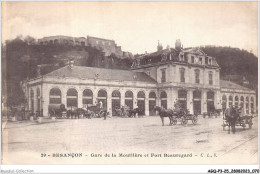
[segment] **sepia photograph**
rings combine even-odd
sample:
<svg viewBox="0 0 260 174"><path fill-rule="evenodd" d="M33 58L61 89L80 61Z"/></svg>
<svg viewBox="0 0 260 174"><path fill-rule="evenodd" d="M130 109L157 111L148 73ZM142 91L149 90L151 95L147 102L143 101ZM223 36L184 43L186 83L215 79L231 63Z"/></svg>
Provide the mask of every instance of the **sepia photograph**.
<svg viewBox="0 0 260 174"><path fill-rule="evenodd" d="M258 2L221 1L185 2L176 1L164 2L77 2L68 1L50 2L45 1L31 2L20 2L2 1L1 8L1 129L1 164L16 165L25 164L29 165L54 164L65 165L69 164L158 165L255 165L259 164L258 145ZM257 173L257 169L245 172Z"/></svg>

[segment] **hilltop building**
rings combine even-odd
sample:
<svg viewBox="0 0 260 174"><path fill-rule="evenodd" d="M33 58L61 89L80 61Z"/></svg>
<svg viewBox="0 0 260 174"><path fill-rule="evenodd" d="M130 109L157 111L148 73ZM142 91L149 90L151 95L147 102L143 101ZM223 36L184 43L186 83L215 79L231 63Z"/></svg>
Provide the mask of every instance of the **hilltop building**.
<svg viewBox="0 0 260 174"><path fill-rule="evenodd" d="M126 52L121 50L121 46L117 46L117 45L114 40L112 40L100 38L89 36L86 37L88 38L83 37L79 37L61 36L48 36L50 37L46 37L39 39L38 40L38 44L42 45L59 44L69 45L76 46L89 46L97 48L99 50L103 51L105 56L109 56L112 54L120 58L133 58L133 56L130 52Z"/></svg>

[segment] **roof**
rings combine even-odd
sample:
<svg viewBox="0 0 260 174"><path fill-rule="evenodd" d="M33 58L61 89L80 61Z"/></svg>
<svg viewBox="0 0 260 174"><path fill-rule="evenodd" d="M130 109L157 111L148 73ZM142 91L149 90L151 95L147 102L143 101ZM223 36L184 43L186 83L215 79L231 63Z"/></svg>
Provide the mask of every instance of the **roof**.
<svg viewBox="0 0 260 174"><path fill-rule="evenodd" d="M220 80L220 87L223 88L234 89L243 90L254 91L250 89L243 86L237 84L230 81L222 80Z"/></svg>
<svg viewBox="0 0 260 174"><path fill-rule="evenodd" d="M78 66L73 66L73 69L69 68L69 66L65 66L65 67L59 69L45 75L43 76L46 77L70 77L75 78L90 79L94 79L95 75L98 74L98 79L107 80L111 80L130 81L134 81L144 82L152 84L157 84L157 82L149 76L146 74L142 72L134 72L130 70L107 69L103 68L92 67ZM135 80L134 79L136 76Z"/></svg>
<svg viewBox="0 0 260 174"><path fill-rule="evenodd" d="M202 65L201 64L195 63L187 63L189 62L179 60L179 54L182 53L183 53L185 58L187 58L187 55L190 54L199 55L209 57L213 58L212 59L212 63L211 65L207 64L201 66L207 66L210 67L212 66L219 67L218 63L216 62L215 58L212 57L207 55L201 50L198 48L188 48L180 50L175 49L173 48L169 48L171 49L166 49L150 53L146 54L139 55L136 57L136 61L140 61L139 65L144 65L156 63L167 62L179 62L186 63L190 65L200 66ZM133 67L136 66L135 63Z"/></svg>

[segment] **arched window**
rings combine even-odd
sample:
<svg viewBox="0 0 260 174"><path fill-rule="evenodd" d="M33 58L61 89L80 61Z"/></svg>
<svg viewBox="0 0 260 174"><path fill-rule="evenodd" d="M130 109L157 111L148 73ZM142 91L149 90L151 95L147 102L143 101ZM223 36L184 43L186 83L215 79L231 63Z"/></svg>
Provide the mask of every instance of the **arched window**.
<svg viewBox="0 0 260 174"><path fill-rule="evenodd" d="M117 115L119 116L117 111L115 110L118 109L121 107L121 102L120 104L121 100L121 95L119 91L117 90L116 90L112 92L112 114L113 116Z"/></svg>
<svg viewBox="0 0 260 174"><path fill-rule="evenodd" d="M36 110L39 111L40 111L41 108L40 107L41 96L40 95L40 90L41 89L37 88L37 98L36 102L37 100L37 105L35 106L37 106Z"/></svg>
<svg viewBox="0 0 260 174"><path fill-rule="evenodd" d="M156 111L155 113L154 108L156 105L156 93L154 92L150 92L149 95L149 115L151 116L156 115Z"/></svg>
<svg viewBox="0 0 260 174"><path fill-rule="evenodd" d="M227 99L226 95L223 95L222 98L222 109L226 109Z"/></svg>
<svg viewBox="0 0 260 174"><path fill-rule="evenodd" d="M242 95L240 98L240 104L243 108L244 106L244 97Z"/></svg>
<svg viewBox="0 0 260 174"><path fill-rule="evenodd" d="M249 97L247 95L246 100L246 113L249 114Z"/></svg>
<svg viewBox="0 0 260 174"><path fill-rule="evenodd" d="M207 94L207 112L209 112L209 113L215 110L214 97L214 92L212 91L208 91Z"/></svg>
<svg viewBox="0 0 260 174"><path fill-rule="evenodd" d="M154 92L150 92L149 95L149 99L155 99L156 97L156 93Z"/></svg>
<svg viewBox="0 0 260 174"><path fill-rule="evenodd" d="M137 98L140 99L144 99L145 97L145 93L143 91L139 91L137 95Z"/></svg>
<svg viewBox="0 0 260 174"><path fill-rule="evenodd" d="M99 90L98 93L98 102L97 100L98 104L101 102L102 102L103 106L103 108L107 108L107 92L104 90Z"/></svg>
<svg viewBox="0 0 260 174"><path fill-rule="evenodd" d="M78 93L76 89L72 88L70 88L67 92L67 107L78 107Z"/></svg>
<svg viewBox="0 0 260 174"><path fill-rule="evenodd" d="M213 74L210 70L209 75L209 84L212 85L213 85Z"/></svg>
<svg viewBox="0 0 260 174"><path fill-rule="evenodd" d="M120 99L121 95L119 91L117 90L116 90L112 92L112 98Z"/></svg>
<svg viewBox="0 0 260 174"><path fill-rule="evenodd" d="M56 88L52 88L50 91L49 98L50 102L49 100L50 104L61 104L61 93L60 89Z"/></svg>
<svg viewBox="0 0 260 174"><path fill-rule="evenodd" d="M104 90L100 90L98 93L98 97L102 98L106 98L107 96L107 92Z"/></svg>
<svg viewBox="0 0 260 174"><path fill-rule="evenodd" d="M167 109L167 93L164 91L163 90L160 94L161 102L161 106L166 109Z"/></svg>
<svg viewBox="0 0 260 174"><path fill-rule="evenodd" d="M230 108L233 104L233 97L231 96L229 96L229 106Z"/></svg>
<svg viewBox="0 0 260 174"><path fill-rule="evenodd" d="M141 111L141 115L145 114L145 93L143 91L139 91L137 95L137 105L138 107Z"/></svg>
<svg viewBox="0 0 260 174"><path fill-rule="evenodd" d="M180 103L182 108L186 109L187 107L187 91L185 90L179 90L178 93L178 100Z"/></svg>
<svg viewBox="0 0 260 174"><path fill-rule="evenodd" d="M235 96L235 107L239 107L238 106L239 97L237 96Z"/></svg>
<svg viewBox="0 0 260 174"><path fill-rule="evenodd" d="M127 106L131 108L129 109L133 109L133 92L131 91L126 91L125 96L125 105L127 105Z"/></svg>
<svg viewBox="0 0 260 174"><path fill-rule="evenodd" d="M131 91L126 91L125 96L125 98L133 99L133 92Z"/></svg>
<svg viewBox="0 0 260 174"><path fill-rule="evenodd" d="M254 99L255 98L251 97L251 113L252 113L256 112L254 110Z"/></svg>
<svg viewBox="0 0 260 174"><path fill-rule="evenodd" d="M31 88L30 94L31 106L31 111L34 112L34 92Z"/></svg>
<svg viewBox="0 0 260 174"><path fill-rule="evenodd" d="M93 104L93 92L89 89L85 89L83 92L83 104L84 108L87 104Z"/></svg>
<svg viewBox="0 0 260 174"><path fill-rule="evenodd" d="M185 82L185 69L184 68L180 68L180 82Z"/></svg>
<svg viewBox="0 0 260 174"><path fill-rule="evenodd" d="M197 68L195 71L195 83L198 83L199 85L200 81L200 72Z"/></svg>
<svg viewBox="0 0 260 174"><path fill-rule="evenodd" d="M199 114L201 114L201 91L197 90L193 91L193 109L194 113Z"/></svg>

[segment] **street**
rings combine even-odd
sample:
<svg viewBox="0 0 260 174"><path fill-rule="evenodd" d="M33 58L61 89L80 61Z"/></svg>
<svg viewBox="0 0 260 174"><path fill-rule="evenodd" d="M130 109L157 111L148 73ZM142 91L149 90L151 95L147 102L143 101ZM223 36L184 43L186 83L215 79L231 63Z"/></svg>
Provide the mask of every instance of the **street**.
<svg viewBox="0 0 260 174"><path fill-rule="evenodd" d="M2 133L3 163L12 164L12 163L25 164L31 163L36 164L91 164L96 163L101 164L105 163L116 164L211 164L233 164L237 163L250 164L256 164L258 159L258 134L257 117L253 119L253 125L251 129L236 126L236 134L228 134L228 127L224 132L222 126L222 116L217 118L203 118L199 116L198 123L194 126L190 120L187 125L183 126L178 121L177 125L169 126L169 119L165 118L165 127L162 126L160 118L156 116L132 118L125 118L115 117L104 120L100 118L86 119L60 119L56 120L46 119L41 123L34 121L21 121L4 123L2 127ZM112 153L116 154L120 153L127 154L131 153L144 154L149 154L149 158L114 158L113 160L104 157L104 153ZM59 158L47 157L53 153L85 153L85 158ZM173 154L192 154L192 158L173 158ZM41 153L48 154L45 158L41 157Z"/></svg>

